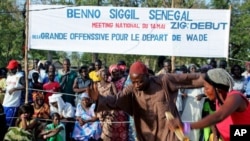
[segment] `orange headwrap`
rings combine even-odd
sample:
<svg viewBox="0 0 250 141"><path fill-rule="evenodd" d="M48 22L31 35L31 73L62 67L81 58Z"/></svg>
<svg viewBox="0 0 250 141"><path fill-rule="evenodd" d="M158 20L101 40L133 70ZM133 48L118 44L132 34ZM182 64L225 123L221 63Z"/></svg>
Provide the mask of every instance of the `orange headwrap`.
<svg viewBox="0 0 250 141"><path fill-rule="evenodd" d="M37 97L38 98L44 99L44 94L43 93L39 91L36 91L32 93L33 102L36 101Z"/></svg>
<svg viewBox="0 0 250 141"><path fill-rule="evenodd" d="M139 61L138 61L134 63L130 66L129 74L148 74L148 67L147 69L146 65Z"/></svg>

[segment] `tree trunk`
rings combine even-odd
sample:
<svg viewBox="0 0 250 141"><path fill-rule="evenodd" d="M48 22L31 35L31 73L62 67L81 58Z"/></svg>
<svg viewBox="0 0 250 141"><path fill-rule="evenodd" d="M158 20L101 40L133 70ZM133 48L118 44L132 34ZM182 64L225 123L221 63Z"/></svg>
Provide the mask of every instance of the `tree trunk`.
<svg viewBox="0 0 250 141"><path fill-rule="evenodd" d="M95 62L98 58L98 53L93 53L92 56L92 62Z"/></svg>

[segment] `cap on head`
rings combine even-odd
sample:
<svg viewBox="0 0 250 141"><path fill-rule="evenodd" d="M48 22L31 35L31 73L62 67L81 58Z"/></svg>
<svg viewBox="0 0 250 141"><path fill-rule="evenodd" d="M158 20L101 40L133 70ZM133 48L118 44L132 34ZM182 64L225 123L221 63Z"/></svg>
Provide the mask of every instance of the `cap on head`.
<svg viewBox="0 0 250 141"><path fill-rule="evenodd" d="M129 74L148 74L148 67L147 69L146 65L139 61L138 61L134 63L130 66L130 69Z"/></svg>
<svg viewBox="0 0 250 141"><path fill-rule="evenodd" d="M206 73L205 80L206 81L210 84L216 88L217 88L221 89L225 91L229 91L232 90L234 84L234 80L233 79L227 71L221 68L214 68L216 69L211 69Z"/></svg>
<svg viewBox="0 0 250 141"><path fill-rule="evenodd" d="M18 66L18 62L15 60L11 60L8 64L6 68L9 69L16 69Z"/></svg>

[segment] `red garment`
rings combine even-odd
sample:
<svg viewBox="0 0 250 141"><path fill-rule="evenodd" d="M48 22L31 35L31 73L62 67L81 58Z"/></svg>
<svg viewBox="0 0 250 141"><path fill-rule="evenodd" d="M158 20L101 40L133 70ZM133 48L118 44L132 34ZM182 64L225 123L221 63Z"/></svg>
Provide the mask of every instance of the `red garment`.
<svg viewBox="0 0 250 141"><path fill-rule="evenodd" d="M59 92L60 88L60 84L57 82L48 82L43 85L43 90L47 91L45 93L45 97L44 102L48 104L49 104L49 102L48 97L52 95L53 93L58 92ZM47 92L48 91L50 92Z"/></svg>
<svg viewBox="0 0 250 141"><path fill-rule="evenodd" d="M126 80L126 79L127 78L123 77L118 80L114 82L115 86L117 90L117 92L122 91L124 84Z"/></svg>
<svg viewBox="0 0 250 141"><path fill-rule="evenodd" d="M130 70L129 74L148 74L148 67L147 69L146 65L139 61L138 61L134 63L130 66Z"/></svg>
<svg viewBox="0 0 250 141"><path fill-rule="evenodd" d="M227 95L228 96L232 95L237 94L241 95L246 101L248 104L247 109L243 112L235 112L233 113L225 119L216 125L224 141L230 141L230 125L250 125L250 105L248 101L241 92L233 90L234 91L230 91ZM217 100L216 102L216 110L218 110L220 108Z"/></svg>

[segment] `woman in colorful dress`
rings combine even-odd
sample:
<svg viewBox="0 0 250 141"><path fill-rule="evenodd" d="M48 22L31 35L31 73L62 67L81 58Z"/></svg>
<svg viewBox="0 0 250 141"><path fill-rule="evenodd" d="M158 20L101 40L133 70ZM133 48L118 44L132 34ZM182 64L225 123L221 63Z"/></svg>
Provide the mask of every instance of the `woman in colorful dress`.
<svg viewBox="0 0 250 141"><path fill-rule="evenodd" d="M119 110L115 110L113 114L114 118L114 122L119 122L113 124L113 130L116 131L117 131L116 134L115 138L112 139L112 140L127 141L129 137L129 118L128 114L127 114L123 111ZM117 64L114 64L109 67L109 71L111 75L111 80L114 84L117 91L118 92L122 91L123 88L126 80L126 77L123 75L122 75L120 71L121 71Z"/></svg>
<svg viewBox="0 0 250 141"><path fill-rule="evenodd" d="M75 117L76 115L76 120L74 128L72 137L77 141L90 141L88 140L96 141L100 140L102 130L101 127L99 120L94 111L95 107L95 104L91 102L90 98L87 93L83 93L81 96L82 102L77 104L76 112Z"/></svg>
<svg viewBox="0 0 250 141"><path fill-rule="evenodd" d="M114 121L115 121L114 110L110 110L112 111L102 111L98 113L98 116L101 122L102 127L102 131L101 138L106 141L116 140L115 139L115 137L120 135L115 132L113 132L113 126L116 124L111 122ZM114 83L109 81L109 73L107 69L101 69L100 72L101 81L97 83L97 87L100 94L104 96L110 95L114 95L117 94L116 88L114 84Z"/></svg>
<svg viewBox="0 0 250 141"><path fill-rule="evenodd" d="M44 94L40 91L36 91L35 93L34 91L32 95L34 103L33 104L34 111L33 118L37 118L48 119L50 118L50 108L48 104L44 102Z"/></svg>
<svg viewBox="0 0 250 141"><path fill-rule="evenodd" d="M188 123L182 123L176 119L170 122L168 126L172 129L183 127L181 128L184 129L184 133L188 133L194 129L199 129L213 125L217 125L216 126L219 132L223 141L230 141L230 125L246 125L250 124L250 103L243 94L239 91L233 90L234 83L233 79L229 73L223 69L219 68L217 69L212 69L207 72L205 77L204 86L205 94L210 100L215 101L216 107L215 112L196 122Z"/></svg>

